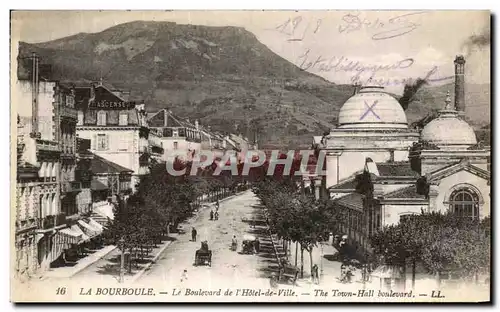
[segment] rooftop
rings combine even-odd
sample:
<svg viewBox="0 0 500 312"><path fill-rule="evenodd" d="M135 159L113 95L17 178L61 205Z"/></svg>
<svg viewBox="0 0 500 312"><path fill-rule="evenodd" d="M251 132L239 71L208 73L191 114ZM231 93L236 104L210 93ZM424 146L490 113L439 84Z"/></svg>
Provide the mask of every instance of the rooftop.
<svg viewBox="0 0 500 312"><path fill-rule="evenodd" d="M132 173L133 171L108 160L104 159L104 158L94 154L94 157L91 162L91 171L94 173L110 173L114 174L121 173Z"/></svg>
<svg viewBox="0 0 500 312"><path fill-rule="evenodd" d="M410 162L386 162L382 163L376 163L380 178L381 177L419 177L418 173L412 170Z"/></svg>

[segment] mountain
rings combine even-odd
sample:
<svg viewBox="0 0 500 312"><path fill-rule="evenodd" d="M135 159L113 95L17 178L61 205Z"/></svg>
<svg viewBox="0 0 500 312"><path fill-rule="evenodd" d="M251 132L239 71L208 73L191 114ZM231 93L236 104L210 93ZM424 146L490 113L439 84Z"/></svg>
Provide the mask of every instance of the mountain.
<svg viewBox="0 0 500 312"><path fill-rule="evenodd" d="M51 79L86 84L103 78L104 84L131 92L131 100L143 99L149 112L168 107L177 115L200 120L201 124L211 125L214 130L241 133L251 139L257 137L259 143L286 148L309 146L313 135L320 135L326 130L334 126L340 106L353 94L352 86L335 84L313 74L304 71L273 52L251 33L242 28L234 27L212 27L192 25L183 25L170 22L154 22L136 21L115 26L98 33L82 33L52 41L34 44L20 42L18 76L26 75L22 65L26 65L26 59L33 51L40 56L42 64L51 64L50 72L46 68L40 71ZM409 121L417 120L436 107L441 107L444 100L440 91L435 94L432 88L423 88L418 94L418 102L410 104L408 116ZM434 96L440 101L428 100Z"/></svg>

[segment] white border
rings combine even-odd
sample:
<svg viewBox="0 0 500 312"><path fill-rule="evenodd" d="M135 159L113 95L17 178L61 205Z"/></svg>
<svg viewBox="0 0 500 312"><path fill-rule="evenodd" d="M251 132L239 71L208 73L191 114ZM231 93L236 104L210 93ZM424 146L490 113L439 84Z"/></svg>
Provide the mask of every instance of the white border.
<svg viewBox="0 0 500 312"><path fill-rule="evenodd" d="M144 9L158 10L173 9L258 9L276 10L281 9L307 9L311 10L328 9L376 9L380 10L403 9L489 9L498 14L499 1L476 0L472 1L449 1L421 0L413 4L406 1L390 1L386 0L372 1L358 1L354 0L344 1L300 1L292 0L272 3L268 0L254 0L248 3L244 3L240 1L223 1L219 0L205 1L183 1L175 2L143 0L139 1L119 1L118 4L104 1L88 0L81 2L59 1L18 1L13 2L3 1L1 5L1 24L2 60L0 73L2 73L1 94L5 107L9 107L10 81L10 49L8 44L10 33L10 14L9 9L103 9L129 9L133 10ZM9 283L10 269L9 257L6 256L6 251L10 250L10 239L8 230L10 226L9 209L10 205L9 198L10 173L9 166L10 156L8 147L10 138L9 113L8 111L1 115L0 126L2 153L1 152L2 163L0 175L4 180L0 197L4 201L2 219L1 249L4 255L0 258L2 263L0 267L3 271L1 283L1 288L3 296L1 311L9 311L15 308L10 302L10 287ZM95 311L123 310L124 306L81 306L75 305L60 307L66 310L89 308ZM351 310L373 308L369 306L336 306L322 305L320 309ZM435 306L413 306L376 306L377 309L390 307L398 309L424 308L428 310L441 309L445 307ZM290 306L257 306L247 305L238 308L251 308L276 311L288 309ZM161 310L175 310L183 308L179 306L148 306L149 308ZM54 306L38 306L37 309L51 311ZM496 146L500 137L497 130L494 136ZM492 194L500 194L498 183ZM207 308L199 305L195 307L186 307L183 309ZM495 96L493 104L497 103L498 92L494 92ZM144 306L130 306L134 309L144 309ZM498 240L498 236L493 250L497 251ZM498 80L493 88L499 90ZM496 222L499 217L500 213L496 211ZM495 114L493 123L498 122ZM476 306L461 307L468 309ZM493 57L499 56L497 51ZM498 294L498 286L494 295ZM495 40L498 33L494 32ZM229 304L226 308L233 308ZM451 309L456 307L446 307L447 309ZM495 264L498 265L498 257Z"/></svg>

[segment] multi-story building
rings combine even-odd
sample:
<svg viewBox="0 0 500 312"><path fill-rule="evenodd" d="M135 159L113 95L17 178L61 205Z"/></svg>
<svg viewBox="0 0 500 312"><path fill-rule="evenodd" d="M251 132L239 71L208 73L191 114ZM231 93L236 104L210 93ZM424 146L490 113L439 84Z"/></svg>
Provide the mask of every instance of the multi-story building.
<svg viewBox="0 0 500 312"><path fill-rule="evenodd" d="M194 125L188 120L184 120L174 115L170 110L163 109L150 115L148 119L148 124L151 130L159 139L161 148L163 148L164 154L164 161L173 161L177 156L179 159L185 156L184 160L188 159L201 149L202 134L197 120Z"/></svg>
<svg viewBox="0 0 500 312"><path fill-rule="evenodd" d="M19 74L17 81L13 84L11 97L18 114L18 138L19 142L18 157L19 161L18 165L16 217L16 243L19 262L18 270L28 274L44 272L56 258L62 253L61 242L65 240L64 234L58 231L66 226L65 216L61 213L60 198L60 163L61 149L58 141L60 130L58 122L60 117L58 96L61 91L57 82L44 79L39 74L38 58L34 55L24 75Z"/></svg>
<svg viewBox="0 0 500 312"><path fill-rule="evenodd" d="M77 195L77 207L79 214L84 216L89 215L92 211L92 179L91 162L95 155L90 152L90 140L86 139L77 138L77 142L76 146L77 152L77 166L75 174L75 179L81 183L81 191Z"/></svg>
<svg viewBox="0 0 500 312"><path fill-rule="evenodd" d="M489 149L479 144L473 129L463 118L464 105L464 81L463 77L465 60L460 56L455 60L456 86L455 104L448 93L445 108L418 133L407 128L405 113L397 101L381 89L373 88L362 90L347 101L340 111L339 120L341 130L334 129L319 142L319 146L328 152L326 159L326 185L331 198L345 215L346 222L342 225L341 231L348 234L349 238L365 250L370 251L368 240L373 233L387 225L396 224L410 215L426 212L452 212L464 217L481 219L490 215L490 174L488 170ZM365 105L368 103L377 103L376 109ZM355 148L359 150L359 156L351 156ZM354 131L350 137L344 134L348 131ZM384 128L385 134L379 133Z"/></svg>
<svg viewBox="0 0 500 312"><path fill-rule="evenodd" d="M133 171L132 186L134 190L140 176L148 173L151 154L149 146L149 129L146 122L146 114L143 104L137 106L135 102L127 101L101 84L92 83L89 87L76 87L76 104L78 111L77 133L79 137L91 140L91 152L105 159Z"/></svg>
<svg viewBox="0 0 500 312"><path fill-rule="evenodd" d="M56 99L59 103L57 111L57 117L56 121L58 128L56 140L59 142L61 152L60 157L60 187L61 212L65 215L68 220L78 220L80 216L77 204L77 195L81 190L81 182L77 180L75 175L77 164L76 133L77 112L75 106L75 91L74 87L67 87L59 83L56 87Z"/></svg>

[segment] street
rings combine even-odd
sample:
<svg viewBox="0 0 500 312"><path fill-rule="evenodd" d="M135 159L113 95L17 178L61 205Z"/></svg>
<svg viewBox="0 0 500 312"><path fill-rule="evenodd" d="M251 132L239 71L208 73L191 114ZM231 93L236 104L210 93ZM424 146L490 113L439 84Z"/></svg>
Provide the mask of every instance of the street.
<svg viewBox="0 0 500 312"><path fill-rule="evenodd" d="M188 223L182 224L185 234L177 236L177 240L172 243L149 270L135 283L169 291L173 288L198 288L208 289L230 287L269 287L269 276L268 267L274 256L266 251L266 233L262 225L251 230L250 223L246 222L261 212L257 205L259 200L251 191L247 191L235 197L220 203L219 214L219 220L209 221L210 208L206 208L200 211L197 216ZM248 255L240 254L243 234L252 234L258 237L262 242L262 252L258 255ZM200 248L201 242L206 240L212 252L212 266L194 266L195 251ZM236 252L230 250L233 235L236 235L238 242L238 248ZM196 242L191 242L191 230L194 226L199 234ZM187 281L181 282L181 275L186 268L188 276Z"/></svg>

